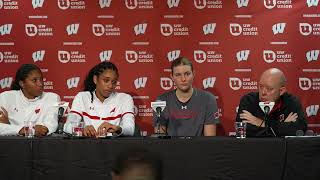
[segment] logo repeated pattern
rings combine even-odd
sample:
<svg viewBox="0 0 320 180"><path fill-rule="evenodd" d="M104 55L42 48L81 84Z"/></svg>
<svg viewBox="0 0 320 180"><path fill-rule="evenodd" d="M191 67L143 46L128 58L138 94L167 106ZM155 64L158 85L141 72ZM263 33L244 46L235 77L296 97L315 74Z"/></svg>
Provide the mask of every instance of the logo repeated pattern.
<svg viewBox="0 0 320 180"><path fill-rule="evenodd" d="M258 90L259 75L265 68L276 67L282 69L287 76L289 89L301 99L306 114L311 123L320 124L318 118L320 82L320 50L319 46L320 28L319 17L320 0L299 0L295 1L283 0L234 0L230 1L216 0L159 0L89 0L32 0L23 2L16 0L0 0L0 92L9 90L12 84L15 71L22 63L35 63L40 67L44 77L44 90L62 92L61 96L63 100L71 102L76 93L82 90L83 82L90 68L100 62L107 61L115 63L119 69L120 75L116 90L122 92L130 92L134 99L136 107L137 118L141 118L142 128L151 131L150 123L152 114L149 101L154 101L158 95L176 88L171 76L170 63L175 59L182 56L188 57L192 61L195 72L194 87L208 91L220 96L217 100L222 113L222 125L226 132L233 131L234 110L239 104L240 97L249 92ZM294 13L298 18L291 19L284 14ZM301 11L295 12L298 5Z"/></svg>

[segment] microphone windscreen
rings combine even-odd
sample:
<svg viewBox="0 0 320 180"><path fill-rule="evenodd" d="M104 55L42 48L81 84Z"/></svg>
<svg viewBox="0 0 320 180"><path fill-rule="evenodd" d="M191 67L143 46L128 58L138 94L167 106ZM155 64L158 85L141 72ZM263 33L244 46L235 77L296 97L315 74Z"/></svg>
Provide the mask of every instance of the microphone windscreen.
<svg viewBox="0 0 320 180"><path fill-rule="evenodd" d="M304 136L304 134L303 130L297 130L296 132L296 136Z"/></svg>
<svg viewBox="0 0 320 180"><path fill-rule="evenodd" d="M314 136L314 131L312 130L307 130L305 134L305 136Z"/></svg>
<svg viewBox="0 0 320 180"><path fill-rule="evenodd" d="M58 112L58 117L61 118L63 116L64 112L64 108L63 107L59 107Z"/></svg>
<svg viewBox="0 0 320 180"><path fill-rule="evenodd" d="M270 110L270 107L269 106L265 106L264 108L265 114L269 114Z"/></svg>

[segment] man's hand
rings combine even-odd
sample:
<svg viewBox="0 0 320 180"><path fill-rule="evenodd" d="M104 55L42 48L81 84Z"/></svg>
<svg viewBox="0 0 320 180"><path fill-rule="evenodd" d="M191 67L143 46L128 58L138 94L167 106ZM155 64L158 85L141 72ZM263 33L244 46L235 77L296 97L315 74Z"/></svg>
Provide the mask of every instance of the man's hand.
<svg viewBox="0 0 320 180"><path fill-rule="evenodd" d="M87 126L85 127L83 132L84 136L89 137L96 137L97 135L97 133L95 129L92 125Z"/></svg>
<svg viewBox="0 0 320 180"><path fill-rule="evenodd" d="M292 111L284 121L285 122L295 122L296 121L298 117L297 113L294 113Z"/></svg>
<svg viewBox="0 0 320 180"><path fill-rule="evenodd" d="M249 112L246 110L241 111L244 112L240 114L240 118L244 120L243 122L246 122L259 127L265 127L265 123L263 122L264 121L254 116Z"/></svg>
<svg viewBox="0 0 320 180"><path fill-rule="evenodd" d="M0 112L0 123L9 124L8 113L3 107L1 107Z"/></svg>
<svg viewBox="0 0 320 180"><path fill-rule="evenodd" d="M107 122L105 122L101 124L98 129L98 135L101 136L105 136L107 132L112 133L116 133L120 134L122 130L123 129L119 126L114 125Z"/></svg>
<svg viewBox="0 0 320 180"><path fill-rule="evenodd" d="M35 127L35 136L39 137L46 136L48 132L48 128L42 125L35 125L34 129Z"/></svg>

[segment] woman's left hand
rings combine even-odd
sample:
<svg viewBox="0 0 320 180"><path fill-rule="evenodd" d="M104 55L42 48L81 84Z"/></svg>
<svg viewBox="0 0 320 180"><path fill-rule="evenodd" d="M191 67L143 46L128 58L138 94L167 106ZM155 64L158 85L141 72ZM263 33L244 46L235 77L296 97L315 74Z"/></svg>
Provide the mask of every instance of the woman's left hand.
<svg viewBox="0 0 320 180"><path fill-rule="evenodd" d="M114 125L107 122L105 122L101 124L98 129L98 136L105 136L108 132L111 133L116 133L120 134L122 130L123 129L119 126Z"/></svg>
<svg viewBox="0 0 320 180"><path fill-rule="evenodd" d="M35 136L39 137L44 136L46 136L48 132L48 128L44 126L40 125L35 125Z"/></svg>

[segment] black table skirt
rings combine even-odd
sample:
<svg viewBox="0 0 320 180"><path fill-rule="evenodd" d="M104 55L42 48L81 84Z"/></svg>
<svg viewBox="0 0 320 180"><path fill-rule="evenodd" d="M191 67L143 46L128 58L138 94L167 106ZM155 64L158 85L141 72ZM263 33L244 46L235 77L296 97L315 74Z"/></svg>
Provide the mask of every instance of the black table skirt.
<svg viewBox="0 0 320 180"><path fill-rule="evenodd" d="M110 173L112 160L122 150L137 146L143 147L159 154L163 161L163 170L164 180L257 180L281 180L304 179L302 180L319 179L320 166L316 166L320 161L320 139L316 138L255 138L239 139L228 137L200 137L189 139L174 138L170 139L138 138L96 139L66 139L49 137L45 138L41 138L27 139L23 137L0 137L0 179L15 179L38 180L50 179L105 180L111 179Z"/></svg>

